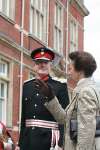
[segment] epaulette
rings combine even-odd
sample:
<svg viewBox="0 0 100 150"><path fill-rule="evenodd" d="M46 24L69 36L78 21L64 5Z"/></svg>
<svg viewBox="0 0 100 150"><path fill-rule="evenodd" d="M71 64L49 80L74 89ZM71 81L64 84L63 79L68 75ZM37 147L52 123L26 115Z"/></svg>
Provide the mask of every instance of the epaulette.
<svg viewBox="0 0 100 150"><path fill-rule="evenodd" d="M31 81L35 79L35 77L24 81L24 83Z"/></svg>
<svg viewBox="0 0 100 150"><path fill-rule="evenodd" d="M67 79L55 77L52 77L53 80L58 81L62 83L67 83Z"/></svg>

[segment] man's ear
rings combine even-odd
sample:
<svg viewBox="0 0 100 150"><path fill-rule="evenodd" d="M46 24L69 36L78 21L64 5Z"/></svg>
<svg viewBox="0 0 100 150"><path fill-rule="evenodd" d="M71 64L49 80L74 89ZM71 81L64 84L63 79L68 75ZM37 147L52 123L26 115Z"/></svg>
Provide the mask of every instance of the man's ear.
<svg viewBox="0 0 100 150"><path fill-rule="evenodd" d="M33 69L35 71L33 72L37 72L38 68L36 64L34 63Z"/></svg>

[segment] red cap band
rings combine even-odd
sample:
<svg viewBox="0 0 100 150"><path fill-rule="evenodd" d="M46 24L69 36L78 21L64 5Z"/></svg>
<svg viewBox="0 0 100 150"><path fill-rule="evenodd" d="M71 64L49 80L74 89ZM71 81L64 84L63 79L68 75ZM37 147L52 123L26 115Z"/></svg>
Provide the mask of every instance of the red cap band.
<svg viewBox="0 0 100 150"><path fill-rule="evenodd" d="M55 54L51 49L44 47L39 47L41 48L34 49L31 54L31 58L34 60L42 59L45 60L50 60L50 61L54 59L55 55Z"/></svg>
<svg viewBox="0 0 100 150"><path fill-rule="evenodd" d="M34 59L39 59L40 58L41 60L42 56L44 58L48 58L46 59L52 60L53 56L52 58L52 55L47 52L44 53L40 52L36 54L35 53Z"/></svg>

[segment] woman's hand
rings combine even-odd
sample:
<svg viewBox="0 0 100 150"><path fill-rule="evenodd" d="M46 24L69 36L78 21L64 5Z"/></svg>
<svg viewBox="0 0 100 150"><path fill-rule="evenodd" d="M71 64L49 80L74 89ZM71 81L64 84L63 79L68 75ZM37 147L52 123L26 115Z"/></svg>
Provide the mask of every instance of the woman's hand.
<svg viewBox="0 0 100 150"><path fill-rule="evenodd" d="M47 102L48 102L53 99L55 95L53 90L51 86L52 85L48 85L50 84L43 82L45 81L39 80L38 79L34 81L36 90L38 90L40 95L41 95L42 98L44 103Z"/></svg>

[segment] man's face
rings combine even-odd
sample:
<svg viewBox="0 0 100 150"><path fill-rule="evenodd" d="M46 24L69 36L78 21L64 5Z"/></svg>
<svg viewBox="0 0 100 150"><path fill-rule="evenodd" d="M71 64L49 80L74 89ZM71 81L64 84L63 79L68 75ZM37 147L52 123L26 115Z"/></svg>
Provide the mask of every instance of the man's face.
<svg viewBox="0 0 100 150"><path fill-rule="evenodd" d="M38 75L44 75L49 74L50 68L50 61L41 60L37 60L36 62L35 60L35 70Z"/></svg>

